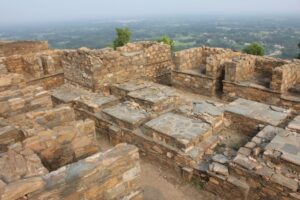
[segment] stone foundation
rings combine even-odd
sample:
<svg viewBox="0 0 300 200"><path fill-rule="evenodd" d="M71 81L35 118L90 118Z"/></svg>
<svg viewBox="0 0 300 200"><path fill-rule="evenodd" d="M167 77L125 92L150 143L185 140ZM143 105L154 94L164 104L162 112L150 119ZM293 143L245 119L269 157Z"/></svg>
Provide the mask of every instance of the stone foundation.
<svg viewBox="0 0 300 200"><path fill-rule="evenodd" d="M21 199L67 199L78 200L84 198L89 200L104 199L120 199L139 200L143 199L142 193L139 184L140 165L139 164L139 156L136 148L128 145L119 145L112 149L103 153L98 153L80 161L63 167L49 173L48 174L47 169L43 168L37 156L31 152L26 150L26 153L21 151L20 154L25 154L25 162L27 159L27 169L36 168L31 174L20 174L19 178L11 179L6 179L1 181L0 197L4 200ZM12 171L13 175L18 175L16 171ZM21 162L19 167L24 167ZM12 151L7 152L11 155ZM17 157L21 160L21 157Z"/></svg>
<svg viewBox="0 0 300 200"><path fill-rule="evenodd" d="M143 156L158 161L160 165L166 165L175 170L183 177L200 185L205 189L227 199L293 199L300 199L299 176L300 168L299 117L297 117L299 110L299 62L247 55L229 50L205 47L191 49L179 52L172 59L170 48L166 45L154 42L138 42L119 48L115 51L111 49L93 50L83 48L76 50L48 50L8 56L0 58L0 145L0 195L1 199L143 199L142 190L139 185L140 167L138 161L138 150L133 146L121 144L106 152L100 153L99 139L108 138L112 144L127 143L136 145ZM231 104L223 100L234 100ZM48 91L39 86L53 89ZM172 83L174 87L167 87Z"/></svg>

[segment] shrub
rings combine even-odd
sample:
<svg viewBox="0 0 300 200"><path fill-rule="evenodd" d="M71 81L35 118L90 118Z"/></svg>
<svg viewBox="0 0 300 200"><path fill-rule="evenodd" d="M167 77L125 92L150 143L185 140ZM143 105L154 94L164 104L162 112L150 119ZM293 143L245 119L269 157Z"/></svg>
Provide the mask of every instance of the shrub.
<svg viewBox="0 0 300 200"><path fill-rule="evenodd" d="M116 38L113 42L113 48L116 49L118 47L124 46L126 44L130 41L132 33L131 32L129 29L130 28L125 27L127 28L116 28L117 37Z"/></svg>
<svg viewBox="0 0 300 200"><path fill-rule="evenodd" d="M263 56L265 52L264 48L261 44L257 43L253 43L249 45L243 49L243 52L249 54L254 55L258 55Z"/></svg>
<svg viewBox="0 0 300 200"><path fill-rule="evenodd" d="M173 39L166 35L162 36L160 39L156 40L159 42L163 42L163 43L168 45L172 48L170 49L174 49L175 44Z"/></svg>

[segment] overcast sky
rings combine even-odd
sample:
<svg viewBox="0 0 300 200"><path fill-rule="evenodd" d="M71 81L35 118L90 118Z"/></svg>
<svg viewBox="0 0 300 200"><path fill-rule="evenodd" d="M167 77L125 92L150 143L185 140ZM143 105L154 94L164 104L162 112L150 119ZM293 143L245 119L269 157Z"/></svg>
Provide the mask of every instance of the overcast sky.
<svg viewBox="0 0 300 200"><path fill-rule="evenodd" d="M104 17L114 17L123 18L142 16L152 16L154 17L164 15L206 14L215 15L232 14L237 15L250 14L254 15L259 14L300 14L300 0L0 0L0 24L27 23L37 22L58 21L99 18Z"/></svg>

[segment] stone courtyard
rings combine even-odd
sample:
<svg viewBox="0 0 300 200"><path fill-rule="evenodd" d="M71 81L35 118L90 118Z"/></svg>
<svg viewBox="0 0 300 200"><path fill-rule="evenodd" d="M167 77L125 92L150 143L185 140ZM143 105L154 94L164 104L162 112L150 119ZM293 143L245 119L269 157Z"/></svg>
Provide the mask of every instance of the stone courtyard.
<svg viewBox="0 0 300 200"><path fill-rule="evenodd" d="M0 200L84 199L89 200L119 199L133 200L144 199L145 188L141 184L143 169L140 162L155 161L157 168L166 167L174 172L180 179L200 185L202 189L225 199L245 199L249 200L272 199L300 199L300 94L297 89L300 82L300 62L248 55L226 49L203 47L185 50L172 54L170 47L162 43L152 42L143 42L131 43L117 49L98 49L50 50L46 42L31 42L8 42L0 43L0 118ZM107 149L103 147L103 140L114 147Z"/></svg>

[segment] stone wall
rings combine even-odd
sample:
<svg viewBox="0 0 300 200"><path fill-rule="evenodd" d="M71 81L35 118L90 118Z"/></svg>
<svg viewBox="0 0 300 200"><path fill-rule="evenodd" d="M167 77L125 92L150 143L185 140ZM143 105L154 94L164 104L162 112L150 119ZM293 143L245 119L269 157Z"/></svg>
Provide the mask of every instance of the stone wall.
<svg viewBox="0 0 300 200"><path fill-rule="evenodd" d="M300 62L299 62L296 61L289 64L284 65L280 67L277 67L273 72L271 85L271 89L278 91L279 91L284 94L284 93L288 92L288 88L289 89L296 84L299 84L300 82Z"/></svg>
<svg viewBox="0 0 300 200"><path fill-rule="evenodd" d="M7 57L2 60L3 65L6 67L8 72L22 74L25 76L27 82L39 83L46 88L52 88L60 85L64 83L62 61L62 51L54 50L43 51L39 52L20 55L15 55ZM54 79L56 81L50 81Z"/></svg>
<svg viewBox="0 0 300 200"><path fill-rule="evenodd" d="M256 61L255 62L255 69L256 71L269 73L271 72L277 67L287 64L289 62L286 60L284 60L277 58L263 56L255 56Z"/></svg>
<svg viewBox="0 0 300 200"><path fill-rule="evenodd" d="M225 79L226 81L235 82L246 81L250 79L251 79L254 74L255 70L255 59L251 56L241 55L243 56L236 57L231 60L233 61L227 62L225 64Z"/></svg>
<svg viewBox="0 0 300 200"><path fill-rule="evenodd" d="M121 82L132 79L143 79L160 80L160 77L166 77L170 76L172 66L171 53L170 47L162 43L150 42L139 42L137 43L132 43L120 48L115 51L111 49L91 50L83 48L78 50L70 51L65 51L63 66L64 66L65 78L71 83L77 84L89 89L96 91L101 90L107 92L108 86L112 84Z"/></svg>
<svg viewBox="0 0 300 200"><path fill-rule="evenodd" d="M49 92L44 90L42 87L33 85L27 87L22 75L16 74L8 74L4 75L1 75L0 79L3 83L0 87L1 92L0 93L0 117L8 117L34 110L43 109L52 107L51 97Z"/></svg>
<svg viewBox="0 0 300 200"><path fill-rule="evenodd" d="M110 150L103 153L99 153L77 162L63 167L55 171L49 173L45 170L28 176L23 176L18 180L8 182L4 180L0 181L0 196L2 200L23 199L33 200L40 199L67 199L78 200L82 199L91 200L102 200L106 199L113 200L122 199L135 200L139 200L143 199L141 189L139 185L140 172L139 157L137 148L125 144L121 144Z"/></svg>
<svg viewBox="0 0 300 200"><path fill-rule="evenodd" d="M194 48L193 48L176 52L174 57L175 69L177 70L181 69L182 70L197 68L200 68L203 64L206 72L207 70L207 75L211 76L215 76L216 72L217 70L218 72L217 66L220 66L220 63L224 62L224 60L228 57L230 57L230 54L235 54L234 52L228 49L204 47Z"/></svg>
<svg viewBox="0 0 300 200"><path fill-rule="evenodd" d="M11 124L19 128L23 134L21 141L24 146L34 151L41 159L43 163L47 168L52 170L62 166L73 162L97 152L99 149L97 142L94 122L90 120L76 121L74 110L67 106L63 106L58 108L40 111L35 111L29 112L24 115L19 115L8 119ZM18 139L16 136L14 139Z"/></svg>
<svg viewBox="0 0 300 200"><path fill-rule="evenodd" d="M40 51L47 50L48 48L48 42L46 41L0 41L0 57L10 56L13 55L20 54L20 55L24 54L40 52Z"/></svg>

